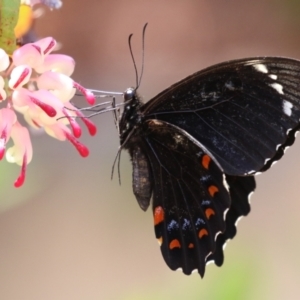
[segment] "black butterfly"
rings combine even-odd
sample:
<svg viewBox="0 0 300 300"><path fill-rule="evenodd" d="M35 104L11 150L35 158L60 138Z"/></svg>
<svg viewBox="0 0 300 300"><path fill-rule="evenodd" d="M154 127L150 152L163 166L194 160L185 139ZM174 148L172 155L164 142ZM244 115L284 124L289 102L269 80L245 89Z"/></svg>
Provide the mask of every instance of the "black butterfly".
<svg viewBox="0 0 300 300"><path fill-rule="evenodd" d="M207 262L213 261L220 267L223 262L223 247L226 241L236 235L236 221L250 212L248 198L255 188L254 174L267 170L274 162L282 157L285 148L294 143L295 133L299 128L300 108L300 61L276 57L257 57L230 61L213 66L193 74L168 88L146 103L142 103L135 88L128 88L124 94L124 110L119 123L121 149L127 149L131 156L133 167L133 191L141 208L147 211L151 198L154 218L155 234L161 246L162 254L168 266L173 270L181 268L184 273L188 275L195 269L203 278Z"/></svg>

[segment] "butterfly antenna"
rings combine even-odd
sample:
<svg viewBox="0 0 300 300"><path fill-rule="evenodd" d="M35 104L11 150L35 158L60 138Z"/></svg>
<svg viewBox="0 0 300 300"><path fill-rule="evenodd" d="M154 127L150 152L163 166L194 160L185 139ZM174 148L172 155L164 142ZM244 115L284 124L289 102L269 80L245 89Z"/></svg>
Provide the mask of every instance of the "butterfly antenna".
<svg viewBox="0 0 300 300"><path fill-rule="evenodd" d="M129 47L130 52L131 56L134 66L136 77L136 85L138 88L138 75L137 68L133 53L132 48L131 39L133 35L134 34L130 34L128 41Z"/></svg>
<svg viewBox="0 0 300 300"><path fill-rule="evenodd" d="M114 171L117 160L118 160L118 168L119 184L121 185L120 169L120 159L122 148L122 146L119 147L119 148L113 164L112 169L111 176L111 180L113 179Z"/></svg>
<svg viewBox="0 0 300 300"><path fill-rule="evenodd" d="M112 167L111 178L112 180L113 178L113 177L115 165L117 161L117 159L119 159L118 162L118 168L119 178L119 182L121 185L120 174L120 162L121 152L124 147L128 141L131 137L133 133L133 131L131 131L128 135L125 140L122 144L123 145L120 145L116 156Z"/></svg>
<svg viewBox="0 0 300 300"><path fill-rule="evenodd" d="M117 129L118 133L120 133L119 127L118 116L116 104L116 100L114 96L113 98L112 104L112 108L114 108L113 112L114 122Z"/></svg>
<svg viewBox="0 0 300 300"><path fill-rule="evenodd" d="M142 67L140 76L138 84L136 89L140 86L141 80L143 75L144 67L145 45L145 34L148 23L146 23L143 28L142 41Z"/></svg>
<svg viewBox="0 0 300 300"><path fill-rule="evenodd" d="M121 154L123 152L120 151L118 158L118 173L119 181L119 185L121 185L121 181L120 168Z"/></svg>

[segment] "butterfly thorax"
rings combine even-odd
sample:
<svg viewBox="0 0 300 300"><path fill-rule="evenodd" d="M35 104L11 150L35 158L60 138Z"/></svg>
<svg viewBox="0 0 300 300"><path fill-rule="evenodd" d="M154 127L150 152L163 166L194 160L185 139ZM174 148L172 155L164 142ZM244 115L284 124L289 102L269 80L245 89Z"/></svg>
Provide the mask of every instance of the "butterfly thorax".
<svg viewBox="0 0 300 300"><path fill-rule="evenodd" d="M152 177L148 159L145 152L143 140L141 136L143 120L141 110L142 102L137 94L135 89L129 87L124 94L124 102L125 100L124 110L119 125L120 143L122 148L128 150L132 161L133 169L133 191L140 206L145 212L149 206L152 193Z"/></svg>
<svg viewBox="0 0 300 300"><path fill-rule="evenodd" d="M132 137L130 138L130 137L134 131L136 129L137 125L141 123L142 119L142 114L141 116L140 108L143 104L139 96L134 88L128 88L124 93L124 101L125 103L123 112L120 120L119 125L120 144L127 148L126 145L129 139L132 141Z"/></svg>

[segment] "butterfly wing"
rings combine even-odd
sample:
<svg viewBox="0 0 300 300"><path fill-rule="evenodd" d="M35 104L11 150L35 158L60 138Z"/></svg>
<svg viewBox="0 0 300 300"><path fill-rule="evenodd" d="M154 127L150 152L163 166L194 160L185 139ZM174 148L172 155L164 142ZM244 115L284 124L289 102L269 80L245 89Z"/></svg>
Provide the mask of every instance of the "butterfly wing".
<svg viewBox="0 0 300 300"><path fill-rule="evenodd" d="M250 211L250 207L249 198L251 194L255 189L256 186L254 176L239 177L226 175L226 181L229 187L230 196L231 200L231 204L226 216L225 223L226 221L226 230L222 233L217 236L216 245L216 251L207 258L207 262L213 260L217 266L221 266L224 260L223 251L224 245L228 239L232 239L236 234L236 223L242 216L246 216Z"/></svg>
<svg viewBox="0 0 300 300"><path fill-rule="evenodd" d="M294 142L294 132L298 130L300 114L300 62L295 60L275 57L261 57L244 59L222 63L203 70L188 77L172 86L159 94L142 107L142 112L146 119L155 119L164 121L174 125L186 131L197 140L201 142L217 160L226 174L235 176L254 173L265 170L283 155L284 148Z"/></svg>
<svg viewBox="0 0 300 300"><path fill-rule="evenodd" d="M153 211L156 237L161 245L162 254L168 266L173 270L181 268L185 274L189 274L196 269L203 277L208 256L216 251L216 236L225 231L225 214L231 203L230 196L225 176L219 166L205 149L190 139L180 129L166 123L154 120L150 120L144 123L143 132L147 133L143 138L143 150L148 159L153 179ZM218 252L222 251L222 244Z"/></svg>

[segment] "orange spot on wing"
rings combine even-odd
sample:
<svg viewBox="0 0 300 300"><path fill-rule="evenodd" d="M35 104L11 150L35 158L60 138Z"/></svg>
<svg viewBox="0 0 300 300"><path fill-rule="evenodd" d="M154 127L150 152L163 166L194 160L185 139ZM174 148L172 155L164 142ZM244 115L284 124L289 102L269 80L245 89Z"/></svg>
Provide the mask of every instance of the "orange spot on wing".
<svg viewBox="0 0 300 300"><path fill-rule="evenodd" d="M192 249L193 247L194 249L194 244L192 243L191 242L188 246L188 248Z"/></svg>
<svg viewBox="0 0 300 300"><path fill-rule="evenodd" d="M158 242L160 246L161 246L163 242L163 238L161 237L157 239Z"/></svg>
<svg viewBox="0 0 300 300"><path fill-rule="evenodd" d="M201 229L198 234L199 238L201 238L206 235L208 236L208 231L205 229Z"/></svg>
<svg viewBox="0 0 300 300"><path fill-rule="evenodd" d="M219 190L215 185L211 185L211 187L210 185L208 189L210 196L212 196L213 197Z"/></svg>
<svg viewBox="0 0 300 300"><path fill-rule="evenodd" d="M175 248L181 248L180 242L176 239L175 239L171 241L169 245L169 247L171 250Z"/></svg>
<svg viewBox="0 0 300 300"><path fill-rule="evenodd" d="M160 223L164 221L164 211L162 207L160 206L159 206L155 208L154 213L154 225L158 225Z"/></svg>
<svg viewBox="0 0 300 300"><path fill-rule="evenodd" d="M209 208L205 210L205 214L207 219L208 219L213 215L215 215L215 211L213 209Z"/></svg>
<svg viewBox="0 0 300 300"><path fill-rule="evenodd" d="M209 166L211 159L208 155L205 154L202 158L202 165L205 169L209 169Z"/></svg>

